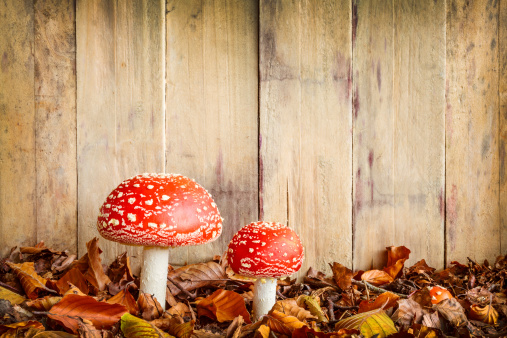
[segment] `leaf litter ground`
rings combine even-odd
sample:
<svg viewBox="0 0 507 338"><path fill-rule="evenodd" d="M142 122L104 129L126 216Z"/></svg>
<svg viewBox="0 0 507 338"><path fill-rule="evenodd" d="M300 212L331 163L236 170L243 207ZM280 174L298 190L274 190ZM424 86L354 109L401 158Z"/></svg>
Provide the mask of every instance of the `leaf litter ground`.
<svg viewBox="0 0 507 338"><path fill-rule="evenodd" d="M87 243L87 253L78 259L75 255L47 248L42 242L32 247L13 248L9 256L0 260L0 337L175 337L179 338L202 337L388 337L498 337L507 336L507 296L506 285L507 257L501 256L492 264L486 261L481 264L470 259L465 262L452 262L448 268L438 271L427 265L423 258L411 267L404 266L411 251L404 246L387 248L387 264L384 268L365 271L353 271L338 262L330 262L332 276L310 268L300 283L289 277L278 281L277 302L270 312L256 322L252 322L251 311L254 283L234 275L219 255L212 261L189 265L175 269L169 265L167 279L166 311L162 310L159 302L150 295L139 290L139 280L131 271L129 257L124 253L108 266L102 264L98 242L96 237Z"/></svg>

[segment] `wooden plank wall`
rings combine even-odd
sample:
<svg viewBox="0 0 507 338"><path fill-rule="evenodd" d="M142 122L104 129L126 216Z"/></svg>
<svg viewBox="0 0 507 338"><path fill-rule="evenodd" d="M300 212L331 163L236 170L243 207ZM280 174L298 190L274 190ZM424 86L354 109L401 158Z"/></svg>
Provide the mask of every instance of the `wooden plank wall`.
<svg viewBox="0 0 507 338"><path fill-rule="evenodd" d="M95 225L98 209L107 195L121 180L142 172L177 172L193 177L212 193L225 220L222 238L206 247L175 249L170 262L180 264L202 261L222 252L232 235L242 226L258 219L281 221L294 228L301 236L308 255L302 272L311 266L327 272L333 260L358 270L385 264L385 246L404 245L412 249L411 262L423 258L439 269L452 260L493 260L505 250L507 233L507 176L505 162L507 131L507 0L475 1L462 0L410 1L327 0L193 1L169 0L117 1L32 0L20 1L8 0L0 3L0 191L0 255L5 256L13 245L32 245L43 239L51 247L84 253L86 242L97 235ZM140 249L100 241L106 263L125 250L135 256L133 266L141 264Z"/></svg>

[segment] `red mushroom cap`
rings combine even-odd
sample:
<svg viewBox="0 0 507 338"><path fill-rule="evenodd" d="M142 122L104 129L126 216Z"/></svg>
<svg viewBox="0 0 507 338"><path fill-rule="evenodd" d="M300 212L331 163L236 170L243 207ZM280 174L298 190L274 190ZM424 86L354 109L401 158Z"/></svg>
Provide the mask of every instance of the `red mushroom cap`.
<svg viewBox="0 0 507 338"><path fill-rule="evenodd" d="M304 256L304 249L298 236L292 229L280 223L272 222L263 222L261 221L248 224L239 230L234 236L229 244L227 254L228 264L235 273L249 277L268 277L277 278L290 275L298 271L301 267Z"/></svg>
<svg viewBox="0 0 507 338"><path fill-rule="evenodd" d="M112 191L100 209L97 225L98 231L104 238L121 243L148 246L178 246L202 244L214 240L220 236L222 229L222 220L216 205L208 192L193 180L181 175L169 174L142 174L123 181L117 188Z"/></svg>

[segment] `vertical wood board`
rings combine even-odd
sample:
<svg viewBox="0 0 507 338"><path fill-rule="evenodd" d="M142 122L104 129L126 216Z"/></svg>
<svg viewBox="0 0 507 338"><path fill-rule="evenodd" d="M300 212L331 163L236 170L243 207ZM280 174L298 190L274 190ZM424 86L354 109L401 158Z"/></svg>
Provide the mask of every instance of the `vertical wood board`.
<svg viewBox="0 0 507 338"><path fill-rule="evenodd" d="M498 2L472 2L461 0L450 0L447 6L447 33L446 84L446 224L447 262L454 260L466 262L467 257L478 260L487 259L492 262L500 252L499 174L498 129L499 124L498 113L499 109L498 90L499 77L498 72Z"/></svg>
<svg viewBox="0 0 507 338"><path fill-rule="evenodd" d="M354 269L366 269L383 266L386 262L385 247L394 244L395 221L394 216L395 209L394 182L394 139L393 84L393 35L394 23L392 2L376 2L354 1L353 71L353 189Z"/></svg>
<svg viewBox="0 0 507 338"><path fill-rule="evenodd" d="M499 23L498 42L499 54L498 58L499 62L499 114L499 162L500 160L499 177L500 183L499 190L500 228L501 226L500 250L500 254L505 254L507 247L507 165L506 161L507 149L507 0L499 0Z"/></svg>
<svg viewBox="0 0 507 338"><path fill-rule="evenodd" d="M335 261L348 266L352 264L351 207L351 86L351 10L349 1L327 1L318 3L313 1L261 1L260 14L260 156L261 218L266 221L278 221L286 224L298 233L305 247L305 262L299 273L303 276L310 266L323 271L329 271L328 263Z"/></svg>
<svg viewBox="0 0 507 338"><path fill-rule="evenodd" d="M164 2L148 0L141 1L107 2L94 0L77 2L77 65L78 193L79 254L86 252L86 242L98 235L96 224L99 208L107 196L120 182L139 173L164 171L164 76L165 72L164 55L164 29L165 25ZM105 262L109 262L125 250L133 257L132 266L137 271L142 260L140 248L121 245L101 239L100 246L104 252L102 256Z"/></svg>
<svg viewBox="0 0 507 338"><path fill-rule="evenodd" d="M34 44L34 10L32 1L22 1L9 0L0 2L0 60L0 238L0 254L3 258L13 246L28 246L36 244L37 239L36 206L36 164L34 92L34 58L33 54Z"/></svg>
<svg viewBox="0 0 507 338"><path fill-rule="evenodd" d="M43 240L47 246L57 250L77 251L77 181L76 136L76 102L75 33L75 0L55 0L47 1L37 0L35 4L35 46L34 50L35 68L35 120L36 138L37 214L37 241Z"/></svg>
<svg viewBox="0 0 507 338"><path fill-rule="evenodd" d="M204 261L223 253L228 243L238 229L258 218L258 71L258 31L258 5L256 1L178 1L167 2L167 47L166 62L167 66L166 125L166 170L193 178L211 193L224 220L222 235L216 241L202 246L172 249L170 262L177 265Z"/></svg>

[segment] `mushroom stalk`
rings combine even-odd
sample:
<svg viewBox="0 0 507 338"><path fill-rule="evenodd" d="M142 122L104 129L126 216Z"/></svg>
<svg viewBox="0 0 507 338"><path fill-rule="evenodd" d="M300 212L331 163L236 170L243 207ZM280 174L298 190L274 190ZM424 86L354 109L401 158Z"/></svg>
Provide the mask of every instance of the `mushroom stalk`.
<svg viewBox="0 0 507 338"><path fill-rule="evenodd" d="M168 266L169 258L169 247L163 247L145 246L143 250L143 262L141 274L140 289L145 292L154 295L162 307L163 310L165 310Z"/></svg>
<svg viewBox="0 0 507 338"><path fill-rule="evenodd" d="M272 308L276 302L276 294L277 280L274 278L258 278L254 284L253 312L254 320L257 321L261 317L267 314Z"/></svg>

